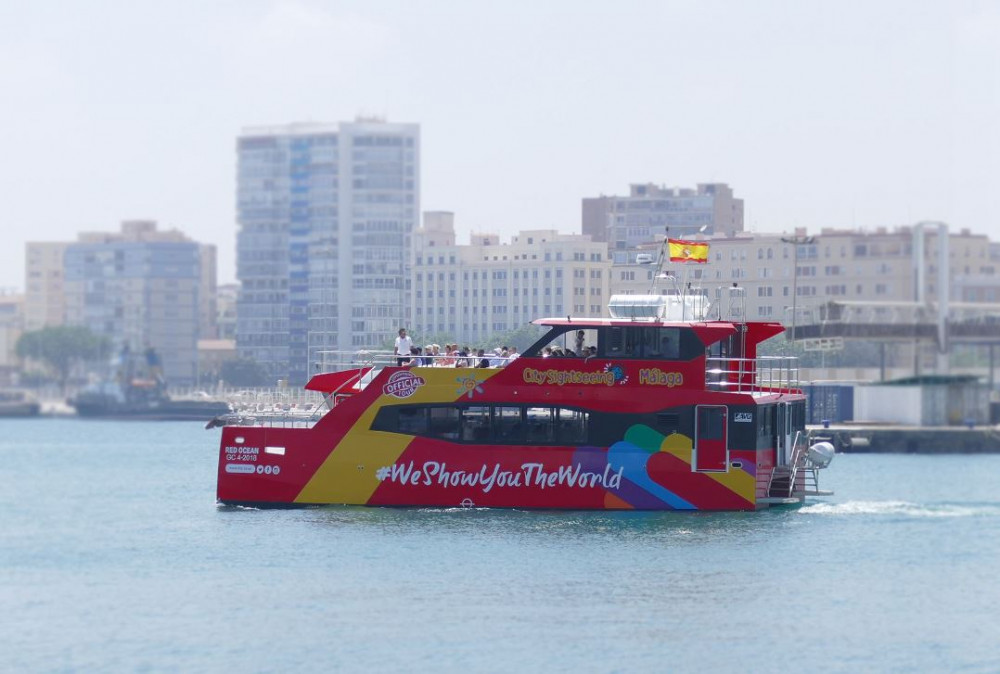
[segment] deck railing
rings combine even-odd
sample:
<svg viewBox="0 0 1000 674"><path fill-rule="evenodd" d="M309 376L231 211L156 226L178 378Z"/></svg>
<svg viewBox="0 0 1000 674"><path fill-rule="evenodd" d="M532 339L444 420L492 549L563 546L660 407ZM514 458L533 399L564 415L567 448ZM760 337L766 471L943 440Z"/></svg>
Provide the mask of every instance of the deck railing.
<svg viewBox="0 0 1000 674"><path fill-rule="evenodd" d="M798 361L797 357L769 356L751 359L726 357L710 357L706 359L706 388L739 393L762 392L783 392L800 388Z"/></svg>

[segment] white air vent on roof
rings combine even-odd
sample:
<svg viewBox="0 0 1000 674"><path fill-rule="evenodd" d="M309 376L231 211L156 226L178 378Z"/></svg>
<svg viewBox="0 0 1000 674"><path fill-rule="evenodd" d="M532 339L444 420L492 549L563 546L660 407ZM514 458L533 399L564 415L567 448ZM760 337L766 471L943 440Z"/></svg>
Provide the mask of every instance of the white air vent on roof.
<svg viewBox="0 0 1000 674"><path fill-rule="evenodd" d="M678 321L704 320L708 307L707 298L701 295L613 295L609 303L609 312L612 318L616 319Z"/></svg>

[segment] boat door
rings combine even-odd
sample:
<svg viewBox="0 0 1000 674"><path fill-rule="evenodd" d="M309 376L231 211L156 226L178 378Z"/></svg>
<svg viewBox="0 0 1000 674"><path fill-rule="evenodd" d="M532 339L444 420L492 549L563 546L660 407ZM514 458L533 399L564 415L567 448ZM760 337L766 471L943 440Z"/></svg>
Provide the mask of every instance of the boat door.
<svg viewBox="0 0 1000 674"><path fill-rule="evenodd" d="M775 439L776 456L775 457L776 465L783 466L789 463L792 449L791 445L793 441L791 424L792 418L791 411L787 402L778 402L776 408Z"/></svg>
<svg viewBox="0 0 1000 674"><path fill-rule="evenodd" d="M720 406L698 405L696 411L695 444L692 466L695 471L717 471L724 472L728 470L728 420L727 407Z"/></svg>

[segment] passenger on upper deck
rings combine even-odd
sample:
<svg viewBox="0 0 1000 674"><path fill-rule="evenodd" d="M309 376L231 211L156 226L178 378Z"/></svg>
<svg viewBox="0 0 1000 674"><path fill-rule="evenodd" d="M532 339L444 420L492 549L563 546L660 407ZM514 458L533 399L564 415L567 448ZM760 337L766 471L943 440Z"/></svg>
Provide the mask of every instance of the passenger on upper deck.
<svg viewBox="0 0 1000 674"><path fill-rule="evenodd" d="M411 339L407 336L407 332L405 328L400 328L398 332L398 336L395 340L393 353L397 356L397 365L400 366L409 361L409 356L413 345Z"/></svg>

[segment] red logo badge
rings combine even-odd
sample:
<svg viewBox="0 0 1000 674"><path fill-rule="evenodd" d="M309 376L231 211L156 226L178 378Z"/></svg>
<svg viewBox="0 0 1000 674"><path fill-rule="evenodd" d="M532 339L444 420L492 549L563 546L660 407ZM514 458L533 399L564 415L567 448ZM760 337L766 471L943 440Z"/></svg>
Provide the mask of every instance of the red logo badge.
<svg viewBox="0 0 1000 674"><path fill-rule="evenodd" d="M399 371L390 376L388 381L383 388L383 394L399 398L405 398L409 397L421 386L425 384L425 379L416 375L408 371Z"/></svg>

